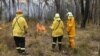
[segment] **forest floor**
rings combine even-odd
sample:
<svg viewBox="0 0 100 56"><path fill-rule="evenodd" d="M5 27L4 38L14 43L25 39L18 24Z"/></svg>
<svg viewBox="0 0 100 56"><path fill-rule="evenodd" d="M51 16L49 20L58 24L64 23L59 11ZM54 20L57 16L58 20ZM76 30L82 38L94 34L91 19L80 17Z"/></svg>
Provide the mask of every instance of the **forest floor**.
<svg viewBox="0 0 100 56"><path fill-rule="evenodd" d="M98 50L99 52L100 38L100 27L91 26L87 26L86 29L80 29L78 26L76 31L77 33L75 34L77 34L75 38L76 46L76 50L73 50L75 51L69 49L68 44L68 37L66 31L64 31L63 46L63 51L65 52L57 52L59 51L54 52L50 51L52 50L51 46L52 44L51 31L48 27L50 26L50 23L48 23L45 25L48 31L47 33L43 34L36 34L35 29L35 24L34 22L30 22L28 23L29 27L28 34L26 36L26 47L27 51L30 55L27 56L100 56L97 54L99 54ZM21 56L16 52L13 38L11 34L11 23L6 23L4 28L2 29L0 29L0 56Z"/></svg>

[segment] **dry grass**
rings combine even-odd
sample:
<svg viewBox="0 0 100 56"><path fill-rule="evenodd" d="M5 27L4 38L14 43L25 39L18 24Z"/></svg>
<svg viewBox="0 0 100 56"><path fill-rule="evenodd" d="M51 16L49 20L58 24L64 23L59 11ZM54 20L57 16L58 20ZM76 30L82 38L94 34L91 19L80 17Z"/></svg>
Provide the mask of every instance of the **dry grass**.
<svg viewBox="0 0 100 56"><path fill-rule="evenodd" d="M29 32L26 36L26 46L27 50L30 54L32 56L98 56L98 51L100 50L98 50L100 38L100 29L93 27L95 28L87 27L87 29L77 29L77 35L75 41L76 39L76 50L74 50L74 51L68 48L68 38L66 33L64 34L63 45L63 50L65 51L64 53L60 52L62 53L56 52L52 52L51 49L52 49L51 46L51 41L52 43L51 36L51 31L48 27L48 25L49 25L51 24L46 25L47 29L48 29L48 33L42 35L36 34L35 29L35 25L37 25L33 22L29 22L29 30L28 30ZM0 31L0 56L19 56L15 49L15 47L13 37L12 38L10 31L11 33L11 27L10 29L11 24L9 22L6 27L7 28L5 28L1 30Z"/></svg>

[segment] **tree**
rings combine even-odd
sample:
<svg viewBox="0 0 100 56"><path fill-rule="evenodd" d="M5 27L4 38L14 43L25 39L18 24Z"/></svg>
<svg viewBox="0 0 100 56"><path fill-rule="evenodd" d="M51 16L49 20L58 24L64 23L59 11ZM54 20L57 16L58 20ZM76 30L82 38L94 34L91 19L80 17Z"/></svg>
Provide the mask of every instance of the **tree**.
<svg viewBox="0 0 100 56"><path fill-rule="evenodd" d="M60 13L60 0L55 0L56 12L59 13Z"/></svg>
<svg viewBox="0 0 100 56"><path fill-rule="evenodd" d="M0 21L2 17L2 3L1 1L0 12Z"/></svg>
<svg viewBox="0 0 100 56"><path fill-rule="evenodd" d="M81 28L85 28L86 24L88 18L89 8L90 1L88 0L81 0L81 11L83 19L82 20L81 24Z"/></svg>
<svg viewBox="0 0 100 56"><path fill-rule="evenodd" d="M57 13L59 13L61 18L64 18L64 12L62 8L63 7L64 7L66 6L64 6L60 3L64 1L62 0L55 0L56 12ZM65 9L65 11L66 11L66 10ZM61 6L62 6L62 7L61 7Z"/></svg>

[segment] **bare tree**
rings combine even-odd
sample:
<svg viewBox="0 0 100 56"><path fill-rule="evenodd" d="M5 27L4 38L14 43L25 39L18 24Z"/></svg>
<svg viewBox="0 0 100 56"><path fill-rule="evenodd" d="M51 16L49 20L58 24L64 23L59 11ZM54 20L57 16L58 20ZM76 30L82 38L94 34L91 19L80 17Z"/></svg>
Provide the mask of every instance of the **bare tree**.
<svg viewBox="0 0 100 56"><path fill-rule="evenodd" d="M0 1L1 2L0 6L1 4L0 9L0 21L2 17L2 1Z"/></svg>
<svg viewBox="0 0 100 56"><path fill-rule="evenodd" d="M57 14L58 13L60 12L59 8L60 10L60 0L55 0L56 10Z"/></svg>
<svg viewBox="0 0 100 56"><path fill-rule="evenodd" d="M16 10L16 5L14 4L16 4L15 0L12 0L13 12L17 11Z"/></svg>
<svg viewBox="0 0 100 56"><path fill-rule="evenodd" d="M81 25L81 28L85 28L86 24L88 18L89 8L90 1L88 0L81 0L81 11L83 18Z"/></svg>

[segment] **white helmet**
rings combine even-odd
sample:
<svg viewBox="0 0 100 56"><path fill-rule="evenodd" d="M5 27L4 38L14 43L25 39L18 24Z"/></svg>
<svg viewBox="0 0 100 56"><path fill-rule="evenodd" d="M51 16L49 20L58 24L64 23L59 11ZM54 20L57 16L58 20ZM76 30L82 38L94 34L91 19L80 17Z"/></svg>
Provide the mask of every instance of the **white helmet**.
<svg viewBox="0 0 100 56"><path fill-rule="evenodd" d="M73 16L72 12L68 12L67 15L69 16Z"/></svg>
<svg viewBox="0 0 100 56"><path fill-rule="evenodd" d="M59 13L57 13L56 12L55 17L60 17Z"/></svg>
<svg viewBox="0 0 100 56"><path fill-rule="evenodd" d="M60 17L59 13L56 13L55 16L55 20L61 20Z"/></svg>

